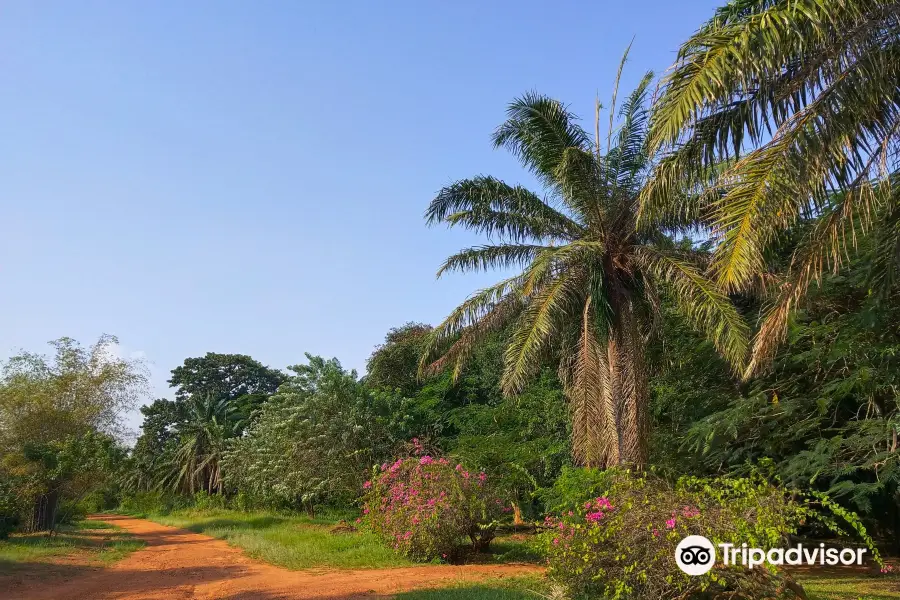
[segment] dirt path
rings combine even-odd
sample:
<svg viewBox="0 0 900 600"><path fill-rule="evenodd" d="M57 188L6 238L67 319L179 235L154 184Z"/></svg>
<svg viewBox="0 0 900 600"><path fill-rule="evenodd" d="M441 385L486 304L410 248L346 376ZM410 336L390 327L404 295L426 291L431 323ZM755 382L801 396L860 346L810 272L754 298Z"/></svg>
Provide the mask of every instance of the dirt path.
<svg viewBox="0 0 900 600"><path fill-rule="evenodd" d="M185 600L259 600L292 599L345 600L357 598L388 597L397 592L449 583L460 580L475 581L487 578L521 575L540 572L538 567L523 565L428 566L407 568L321 572L291 571L247 558L240 549L229 546L225 541L140 519L112 516L99 519L116 525L145 541L147 546L110 567L77 570L42 581L31 580L13 589L0 590L0 600Z"/></svg>

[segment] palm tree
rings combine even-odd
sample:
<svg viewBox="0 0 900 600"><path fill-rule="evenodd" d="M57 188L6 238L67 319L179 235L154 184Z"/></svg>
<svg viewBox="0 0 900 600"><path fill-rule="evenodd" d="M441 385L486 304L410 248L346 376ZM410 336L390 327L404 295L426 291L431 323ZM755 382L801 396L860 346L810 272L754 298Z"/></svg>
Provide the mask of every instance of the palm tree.
<svg viewBox="0 0 900 600"><path fill-rule="evenodd" d="M210 395L205 396L195 395L185 400L186 419L178 425L179 444L175 452L175 458L172 471L166 481L172 488L191 493L202 490L211 494L222 491L222 482L220 462L226 447L226 441L241 430L241 424L236 407L226 398L216 399Z"/></svg>
<svg viewBox="0 0 900 600"><path fill-rule="evenodd" d="M572 409L573 449L577 461L588 466L647 463L648 394L644 347L659 317L660 293L669 292L680 309L736 365L744 360L748 328L727 297L705 278L695 252L679 247L654 224L637 226L638 198L651 163L646 144L648 87L653 79L649 72L622 105L618 127L613 128L616 95L614 91L605 151L601 150L598 101L595 140L577 124L577 118L556 100L529 93L509 104L507 120L493 133L494 146L508 148L542 182L544 196L485 175L463 180L442 189L426 211L427 222L461 226L489 236L495 243L466 249L448 258L437 273L519 267L522 271L471 296L430 333L420 367L426 373L452 366L455 378L474 345L488 333L509 326L512 332L506 352L502 387L505 395L517 394L548 357L555 359Z"/></svg>
<svg viewBox="0 0 900 600"><path fill-rule="evenodd" d="M702 218L717 244L712 265L713 278L726 291L768 290L769 297L746 376L769 363L778 344L785 339L788 320L809 286L827 267L837 270L859 234L875 230L876 257L872 270L872 288L886 293L900 276L900 176L897 169L900 134L900 8L898 0L737 0L722 8L681 48L677 61L665 80L651 124L650 148L669 148L644 192L641 211L643 219ZM770 273L770 252L801 225L812 223L795 249L787 273L777 276ZM705 192L674 200L678 190L709 184Z"/></svg>

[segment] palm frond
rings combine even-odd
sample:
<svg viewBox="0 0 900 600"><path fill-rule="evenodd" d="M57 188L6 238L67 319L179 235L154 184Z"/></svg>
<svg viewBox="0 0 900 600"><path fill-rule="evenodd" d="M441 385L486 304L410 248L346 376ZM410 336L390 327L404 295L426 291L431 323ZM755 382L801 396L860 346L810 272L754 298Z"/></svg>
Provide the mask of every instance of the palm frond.
<svg viewBox="0 0 900 600"><path fill-rule="evenodd" d="M876 293L883 297L887 297L891 291L900 283L900 187L899 182L891 187L892 201L887 205L881 218L878 227L874 233L875 247L870 273L870 284ZM896 180L900 177L895 175Z"/></svg>
<svg viewBox="0 0 900 600"><path fill-rule="evenodd" d="M518 393L541 364L541 353L546 347L549 340L559 328L559 322L571 309L573 300L572 295L578 292L577 282L579 278L577 272L569 272L560 274L535 296L525 309L517 323L505 355L505 368L501 381L501 386L505 393L512 395Z"/></svg>
<svg viewBox="0 0 900 600"><path fill-rule="evenodd" d="M583 229L577 222L562 212L553 208L549 202L520 186L512 186L492 177L480 176L458 181L442 189L430 204L425 214L426 221L430 226L444 221L451 225L462 225L488 235L496 234L511 241L542 240L557 238L568 238L580 235Z"/></svg>
<svg viewBox="0 0 900 600"><path fill-rule="evenodd" d="M470 272L495 268L505 269L515 266L524 266L532 262L541 252L552 251L553 247L545 246L518 244L506 244L502 245L492 245L469 248L447 258L436 274L438 278L448 271Z"/></svg>
<svg viewBox="0 0 900 600"><path fill-rule="evenodd" d="M639 176L649 164L649 155L646 143L649 114L647 107L648 88L654 77L653 72L647 72L634 90L626 99L621 108L620 115L622 122L616 137L616 143L607 153L605 162L607 174L613 186L627 190L630 197L634 197L633 190L634 184L641 180Z"/></svg>
<svg viewBox="0 0 900 600"><path fill-rule="evenodd" d="M832 206L816 219L809 231L801 240L793 254L791 264L772 301L767 304L759 330L755 336L750 363L744 373L744 377L748 378L766 368L771 362L779 345L785 340L790 318L812 282L818 280L826 269L839 270L849 252L849 246L855 243L857 234L871 225L872 219L890 199L895 186L890 185L890 180L876 187L866 178L861 178L851 190L837 195ZM889 258L889 253L876 252L876 257ZM890 260L882 266L891 268Z"/></svg>
<svg viewBox="0 0 900 600"><path fill-rule="evenodd" d="M738 372L743 368L746 360L749 342L749 327L728 297L695 266L695 262L681 253L656 246L645 245L639 249L636 256L642 267L674 288L673 298L679 309L699 331L703 333Z"/></svg>
<svg viewBox="0 0 900 600"><path fill-rule="evenodd" d="M590 138L577 123L578 117L569 111L566 106L554 99L532 92L514 100L507 109L507 120L492 134L495 147L505 147L518 157L539 177L551 186L555 185L554 174L567 148L590 149Z"/></svg>
<svg viewBox="0 0 900 600"><path fill-rule="evenodd" d="M565 184L559 181L558 175L568 152L571 166L572 151L577 150L582 154L593 155L589 135L577 124L578 118L557 100L534 93L529 93L513 101L507 109L507 120L492 134L495 147L505 147L516 156L551 190L558 194L571 210L583 221L590 218L596 198L587 199L582 196L566 193ZM590 183L581 182L575 188L590 187ZM568 187L571 193L571 180Z"/></svg>

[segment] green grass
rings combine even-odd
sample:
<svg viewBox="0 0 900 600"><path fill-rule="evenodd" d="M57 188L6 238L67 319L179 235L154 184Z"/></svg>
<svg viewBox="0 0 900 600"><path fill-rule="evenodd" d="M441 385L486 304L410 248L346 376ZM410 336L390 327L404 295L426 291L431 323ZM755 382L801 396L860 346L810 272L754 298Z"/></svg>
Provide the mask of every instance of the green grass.
<svg viewBox="0 0 900 600"><path fill-rule="evenodd" d="M526 563L543 564L543 558L528 540L532 539L527 535L519 534L500 534L492 541L490 551L494 554L496 562L507 563L513 562L518 563Z"/></svg>
<svg viewBox="0 0 900 600"><path fill-rule="evenodd" d="M811 600L900 600L900 579L895 577L857 576L824 575L817 577L804 577L799 580Z"/></svg>
<svg viewBox="0 0 900 600"><path fill-rule="evenodd" d="M410 561L398 556L382 545L372 534L363 532L332 534L329 529L336 523L329 518L313 518L296 515L278 515L270 513L245 513L227 510L177 511L167 515L147 515L149 519L162 524L181 528L222 539L246 551L248 556L291 569L328 568L357 569L362 568L386 568L414 565Z"/></svg>
<svg viewBox="0 0 900 600"><path fill-rule="evenodd" d="M395 596L394 600L538 600L543 597L552 597L549 591L549 584L544 580L534 577L492 581L476 584L458 584L451 587L402 593ZM845 577L830 574L817 577L807 576L800 580L811 600L900 600L900 579L870 576Z"/></svg>
<svg viewBox="0 0 900 600"><path fill-rule="evenodd" d="M326 568L350 569L412 566L416 564L401 557L382 545L374 535L364 532L334 534L329 531L338 521L326 514L315 518L300 515L259 512L246 513L222 509L204 510L180 510L165 514L141 514L141 516L162 524L181 528L222 539L246 551L251 557L291 569ZM499 536L492 546L492 562L532 562L537 559L525 542L506 536Z"/></svg>
<svg viewBox="0 0 900 600"><path fill-rule="evenodd" d="M109 564L144 546L143 542L137 540L113 525L88 521L83 521L67 526L62 526L56 534L49 536L45 533L26 535L14 534L8 540L0 541L0 564L24 566L28 563L52 563L56 559L73 557L90 564Z"/></svg>

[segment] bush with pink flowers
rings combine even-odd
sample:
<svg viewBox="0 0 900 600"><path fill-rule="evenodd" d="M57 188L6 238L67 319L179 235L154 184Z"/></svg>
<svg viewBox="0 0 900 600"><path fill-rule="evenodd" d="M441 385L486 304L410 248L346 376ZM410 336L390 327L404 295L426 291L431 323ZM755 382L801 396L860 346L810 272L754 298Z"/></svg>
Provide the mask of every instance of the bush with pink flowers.
<svg viewBox="0 0 900 600"><path fill-rule="evenodd" d="M451 561L459 557L466 547L479 551L486 550L492 539L503 509L502 502L492 494L486 475L482 472L471 472L460 464L453 463L445 458L437 458L425 455L402 458L375 468L371 479L364 484L363 517L368 527L390 546L400 553L414 560L425 561L436 559Z"/></svg>
<svg viewBox="0 0 900 600"><path fill-rule="evenodd" d="M684 478L673 484L651 474L636 474L625 471L610 470L598 475L602 484L594 488L590 498L545 519L541 543L548 559L548 576L565 586L573 597L685 599L723 597L750 598L797 598L803 591L784 574L774 570L716 567L703 576L688 576L679 569L674 559L677 544L688 535L702 535L714 543L746 543L749 547L767 549L784 546L800 525L815 520L840 533L835 517L839 517L853 528L869 546L870 556L880 563L880 558L857 518L822 497L806 498L771 484L760 477L699 479Z"/></svg>

